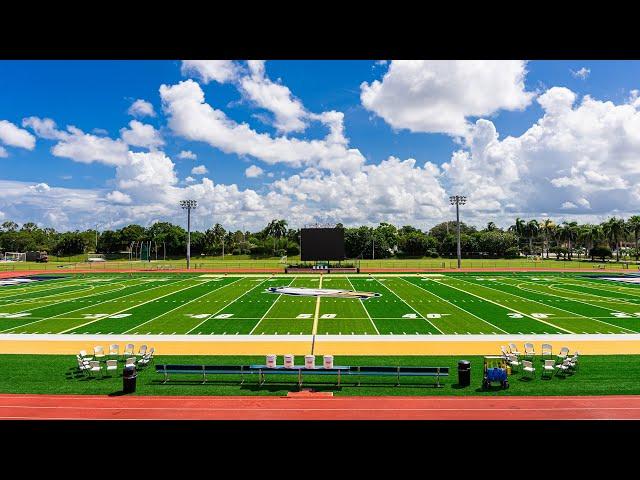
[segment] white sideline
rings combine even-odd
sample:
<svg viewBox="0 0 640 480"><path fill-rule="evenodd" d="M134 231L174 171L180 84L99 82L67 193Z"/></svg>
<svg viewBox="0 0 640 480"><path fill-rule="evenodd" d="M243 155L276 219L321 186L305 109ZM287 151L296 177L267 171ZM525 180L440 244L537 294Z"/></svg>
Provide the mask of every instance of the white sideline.
<svg viewBox="0 0 640 480"><path fill-rule="evenodd" d="M354 342L429 342L433 343L444 342L482 342L493 341L497 342L540 341L562 342L589 341L640 341L640 334L545 334L473 335L463 335L326 335L318 335L317 338L323 341L334 341L347 343ZM313 340L311 335L168 335L76 334L72 336L68 334L0 334L0 341L64 341L126 342L131 340L155 342L171 341L184 342L210 342L214 341L227 342L300 342Z"/></svg>

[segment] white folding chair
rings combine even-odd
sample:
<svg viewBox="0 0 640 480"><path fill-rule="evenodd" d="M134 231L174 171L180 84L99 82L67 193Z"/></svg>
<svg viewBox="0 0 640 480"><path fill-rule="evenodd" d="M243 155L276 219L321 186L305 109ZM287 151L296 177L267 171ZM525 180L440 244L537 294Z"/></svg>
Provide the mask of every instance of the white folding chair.
<svg viewBox="0 0 640 480"><path fill-rule="evenodd" d="M509 344L510 352L511 354L519 356L520 354L515 343L511 343Z"/></svg>
<svg viewBox="0 0 640 480"><path fill-rule="evenodd" d="M511 366L513 372L520 370L521 366L522 366L522 362L520 362L516 356L511 356L507 359L507 363Z"/></svg>
<svg viewBox="0 0 640 480"><path fill-rule="evenodd" d="M106 363L106 369L107 373L111 371L117 371L117 360L107 360Z"/></svg>
<svg viewBox="0 0 640 480"><path fill-rule="evenodd" d="M104 348L103 346L95 346L94 349L94 356L96 359L100 359L105 357Z"/></svg>
<svg viewBox="0 0 640 480"><path fill-rule="evenodd" d="M93 357L87 356L87 354L86 350L81 350L79 353L80 357L84 360L89 361L93 360Z"/></svg>
<svg viewBox="0 0 640 480"><path fill-rule="evenodd" d="M146 344L142 344L139 349L138 356L144 356L146 353L147 349L147 345Z"/></svg>
<svg viewBox="0 0 640 480"><path fill-rule="evenodd" d="M556 366L557 372L555 373L559 373L562 372L563 376L565 376L570 368L570 364L571 360L569 359L564 359L561 364L557 364Z"/></svg>
<svg viewBox="0 0 640 480"><path fill-rule="evenodd" d="M547 356L553 357L552 349L552 345L551 344L543 343L541 346L541 355L543 359Z"/></svg>
<svg viewBox="0 0 640 480"><path fill-rule="evenodd" d="M512 357L512 354L508 351L506 346L503 345L499 347L504 357L508 359L508 358Z"/></svg>
<svg viewBox="0 0 640 480"><path fill-rule="evenodd" d="M524 346L524 357L533 359L535 357L535 353L534 346L532 343L525 343Z"/></svg>
<svg viewBox="0 0 640 480"><path fill-rule="evenodd" d="M551 372L551 376L552 378L555 372L555 361L552 359L548 360L545 360L544 363L541 378L543 378L546 376L547 372Z"/></svg>
<svg viewBox="0 0 640 480"><path fill-rule="evenodd" d="M86 376L90 367L89 361L83 361L83 360L78 354L77 356L77 362L78 368L81 373Z"/></svg>
<svg viewBox="0 0 640 480"><path fill-rule="evenodd" d="M119 345L117 344L111 344L109 348L109 356L119 356Z"/></svg>
<svg viewBox="0 0 640 480"><path fill-rule="evenodd" d="M569 367L569 369L573 371L577 371L578 369L579 353L580 352L576 351L573 357L570 358Z"/></svg>
<svg viewBox="0 0 640 480"><path fill-rule="evenodd" d="M134 355L134 344L127 344L124 351L124 356L130 356Z"/></svg>
<svg viewBox="0 0 640 480"><path fill-rule="evenodd" d="M137 364L140 366L145 366L149 364L150 360L150 356L148 355L144 355L144 356L139 359L138 358Z"/></svg>
<svg viewBox="0 0 640 480"><path fill-rule="evenodd" d="M530 361L524 360L522 361L523 369L522 367L523 375L523 379L524 377L524 373L531 374L532 378L535 378L535 367L533 367L533 363Z"/></svg>
<svg viewBox="0 0 640 480"><path fill-rule="evenodd" d="M125 367L130 366L135 366L136 362L136 357L129 357L131 358L127 358L125 362Z"/></svg>
<svg viewBox="0 0 640 480"><path fill-rule="evenodd" d="M565 346L561 348L559 353L556 357L557 361L561 362L565 360L569 352L569 348Z"/></svg>
<svg viewBox="0 0 640 480"><path fill-rule="evenodd" d="M93 376L94 372L100 372L101 376L103 375L103 371L99 361L89 361L89 371Z"/></svg>

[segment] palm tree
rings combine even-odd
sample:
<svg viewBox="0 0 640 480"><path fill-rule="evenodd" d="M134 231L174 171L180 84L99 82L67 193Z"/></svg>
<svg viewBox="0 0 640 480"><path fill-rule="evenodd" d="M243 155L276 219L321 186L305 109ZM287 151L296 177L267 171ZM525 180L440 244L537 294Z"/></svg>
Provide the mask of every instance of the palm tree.
<svg viewBox="0 0 640 480"><path fill-rule="evenodd" d="M533 238L537 236L540 230L540 226L537 220L533 219L528 222L525 227L525 230L529 238L529 251L530 255L533 255Z"/></svg>
<svg viewBox="0 0 640 480"><path fill-rule="evenodd" d="M495 223L491 221L487 223L486 231L490 231L489 232L497 230L497 227Z"/></svg>
<svg viewBox="0 0 640 480"><path fill-rule="evenodd" d="M627 223L628 228L630 233L634 234L635 252L636 262L638 262L639 254L638 250L639 246L640 228L640 215L635 215L630 217Z"/></svg>
<svg viewBox="0 0 640 480"><path fill-rule="evenodd" d="M556 227L555 223L550 219L544 219L540 225L540 229L543 235L546 252L546 258L549 259L549 239L554 236L555 231Z"/></svg>
<svg viewBox="0 0 640 480"><path fill-rule="evenodd" d="M525 221L522 219L518 217L515 221L514 225L510 226L508 230L516 234L516 235L518 239L518 246L520 245L520 241L521 237L525 235L526 225Z"/></svg>
<svg viewBox="0 0 640 480"><path fill-rule="evenodd" d="M288 225L287 221L283 219L279 220L274 219L266 226L265 232L270 236L274 236L274 253L276 249L276 240L286 236L287 230L287 225Z"/></svg>
<svg viewBox="0 0 640 480"><path fill-rule="evenodd" d="M580 226L578 232L578 237L580 241L584 242L585 247L587 250L587 252L591 251L603 237L602 228L598 225L587 224ZM592 261L595 259L591 256Z"/></svg>
<svg viewBox="0 0 640 480"><path fill-rule="evenodd" d="M605 236L616 248L616 261L619 262L620 246L620 242L624 236L626 232L626 226L624 220L625 219L613 217L607 221L602 224L602 229Z"/></svg>
<svg viewBox="0 0 640 480"><path fill-rule="evenodd" d="M571 260L572 256L572 241L574 241L577 236L578 223L574 221L570 222L564 221L558 230L558 239L563 242L567 244L568 252L568 259Z"/></svg>

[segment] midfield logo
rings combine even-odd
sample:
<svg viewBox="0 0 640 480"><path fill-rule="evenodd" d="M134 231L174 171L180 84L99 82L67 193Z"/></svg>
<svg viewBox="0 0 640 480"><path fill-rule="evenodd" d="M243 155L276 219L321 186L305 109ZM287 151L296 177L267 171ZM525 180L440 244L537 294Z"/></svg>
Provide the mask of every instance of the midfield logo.
<svg viewBox="0 0 640 480"><path fill-rule="evenodd" d="M371 292L361 292L349 290L333 289L318 289L299 287L270 287L265 291L272 293L295 296L328 297L332 297L356 299L367 299L375 297L380 297L381 293Z"/></svg>

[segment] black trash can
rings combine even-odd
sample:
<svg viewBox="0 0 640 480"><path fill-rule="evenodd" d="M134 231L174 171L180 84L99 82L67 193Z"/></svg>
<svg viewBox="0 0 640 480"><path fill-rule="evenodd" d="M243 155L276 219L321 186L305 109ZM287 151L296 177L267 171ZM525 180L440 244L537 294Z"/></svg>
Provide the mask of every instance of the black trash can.
<svg viewBox="0 0 640 480"><path fill-rule="evenodd" d="M135 365L129 365L124 368L123 373L123 393L127 394L128 393L134 393L136 390L136 384L137 374Z"/></svg>
<svg viewBox="0 0 640 480"><path fill-rule="evenodd" d="M460 360L458 363L458 385L462 387L470 386L471 381L471 366L469 361L465 360Z"/></svg>

